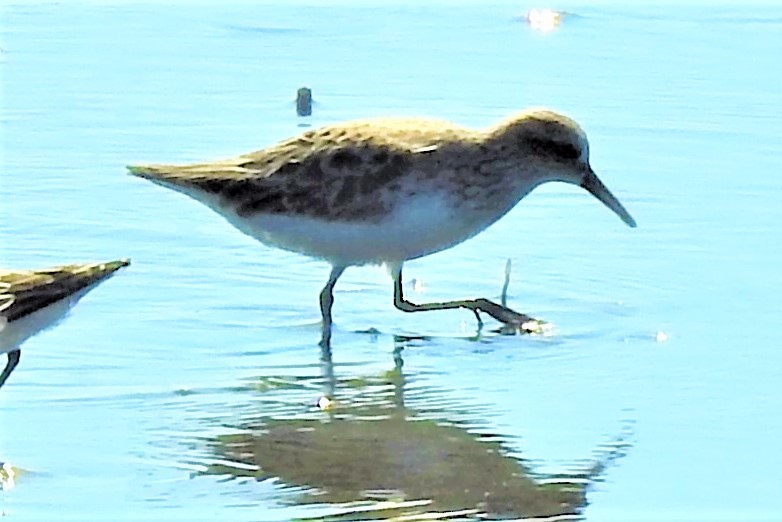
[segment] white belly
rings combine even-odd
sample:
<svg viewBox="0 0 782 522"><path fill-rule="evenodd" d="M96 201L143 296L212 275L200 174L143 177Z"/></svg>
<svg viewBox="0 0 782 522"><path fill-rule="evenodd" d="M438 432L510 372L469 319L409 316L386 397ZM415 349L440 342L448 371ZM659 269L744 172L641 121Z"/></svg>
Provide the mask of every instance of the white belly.
<svg viewBox="0 0 782 522"><path fill-rule="evenodd" d="M329 222L313 218L264 213L240 216L218 196L194 189L174 185L158 180L152 180L159 184L183 193L203 203L224 217L239 230L269 246L325 260L335 265L351 266L400 262L425 256L454 246L479 233L505 214L517 200L501 202L492 213L457 210L443 193L428 193L406 198L395 206L393 211L382 221Z"/></svg>
<svg viewBox="0 0 782 522"><path fill-rule="evenodd" d="M64 318L72 307L90 288L87 288L71 296L67 297L14 321L7 322L5 317L0 318L0 354L19 348L24 341L36 334L55 325Z"/></svg>
<svg viewBox="0 0 782 522"><path fill-rule="evenodd" d="M480 232L494 220L460 215L448 204L445 198L435 195L423 195L408 199L381 222L327 222L307 217L286 216L279 214L261 214L243 219L232 212L220 212L237 228L267 245L327 260L334 264L351 265L376 264L413 259L449 248Z"/></svg>

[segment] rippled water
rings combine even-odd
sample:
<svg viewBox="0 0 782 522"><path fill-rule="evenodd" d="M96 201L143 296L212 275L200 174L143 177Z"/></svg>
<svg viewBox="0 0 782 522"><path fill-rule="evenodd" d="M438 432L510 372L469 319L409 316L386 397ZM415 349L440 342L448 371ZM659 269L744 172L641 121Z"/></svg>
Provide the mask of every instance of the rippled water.
<svg viewBox="0 0 782 522"><path fill-rule="evenodd" d="M24 344L20 366L0 393L0 459L17 468L16 486L0 493L0 510L12 520L284 520L314 517L387 517L436 511L469 517L482 510L513 517L573 511L591 520L772 520L777 517L782 463L782 358L779 341L782 196L782 8L773 4L738 7L661 3L643 7L566 5L563 23L551 33L534 32L520 17L533 5L473 3L277 4L5 3L1 15L2 126L0 264L20 268L129 257L133 265L82 300L68 321ZM416 301L499 295L506 258L513 258L509 304L557 325L552 337L477 336L472 314L460 311L405 315L392 308L390 279L380 268L350 269L337 286L332 364L320 360L317 295L328 273L327 265L262 246L237 232L203 205L125 174L126 163L194 161L225 157L260 148L312 126L373 115L430 115L482 127L528 105L548 105L576 117L590 135L593 167L640 223L633 231L579 188L550 185L539 189L491 229L466 244L408 264L406 277L423 282ZM311 86L316 104L309 120L295 118L294 95L301 85ZM337 402L324 412L314 402L330 392Z"/></svg>

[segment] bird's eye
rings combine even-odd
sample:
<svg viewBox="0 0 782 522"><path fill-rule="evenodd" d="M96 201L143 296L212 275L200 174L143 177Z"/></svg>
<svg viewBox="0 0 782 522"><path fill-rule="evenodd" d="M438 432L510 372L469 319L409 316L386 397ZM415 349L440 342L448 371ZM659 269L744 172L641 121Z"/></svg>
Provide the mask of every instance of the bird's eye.
<svg viewBox="0 0 782 522"><path fill-rule="evenodd" d="M533 138L528 140L530 148L535 152L562 160L571 161L579 158L580 154L576 147L571 144L557 141Z"/></svg>

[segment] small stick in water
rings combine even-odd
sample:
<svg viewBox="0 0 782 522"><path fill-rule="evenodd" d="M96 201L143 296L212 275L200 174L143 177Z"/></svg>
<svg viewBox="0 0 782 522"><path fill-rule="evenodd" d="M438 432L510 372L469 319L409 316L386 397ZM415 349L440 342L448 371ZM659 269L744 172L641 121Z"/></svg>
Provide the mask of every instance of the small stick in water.
<svg viewBox="0 0 782 522"><path fill-rule="evenodd" d="M502 288L501 297L501 305L505 308L507 305L507 292L509 285L510 276L511 270L511 266L512 262L510 258L506 262L505 268L504 283Z"/></svg>
<svg viewBox="0 0 782 522"><path fill-rule="evenodd" d="M310 88L302 87L297 90L296 108L298 116L310 116L312 112L312 93Z"/></svg>

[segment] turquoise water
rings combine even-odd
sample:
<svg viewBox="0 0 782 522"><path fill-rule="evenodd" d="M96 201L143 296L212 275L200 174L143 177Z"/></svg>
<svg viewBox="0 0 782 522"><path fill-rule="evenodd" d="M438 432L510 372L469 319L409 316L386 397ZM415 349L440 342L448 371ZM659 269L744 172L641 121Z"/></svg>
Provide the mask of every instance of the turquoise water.
<svg viewBox="0 0 782 522"><path fill-rule="evenodd" d="M354 500L435 500L430 506L392 505L381 516L473 508L459 499L457 469L442 468L442 490L416 490L415 476L462 457L477 477L500 476L509 463L536 480L586 473L586 499L576 509L590 520L775 520L779 515L782 457L782 354L779 341L782 198L782 7L770 3L745 6L662 3L645 6L557 4L569 14L552 33L535 32L519 18L532 6L521 3L331 3L198 4L5 2L1 12L2 122L0 264L20 268L131 257L133 265L83 299L66 322L24 344L20 366L0 393L0 459L22 469L15 487L0 494L0 509L12 520L283 520L319 517L357 509ZM472 313L460 311L407 315L392 308L390 279L380 268L350 268L336 288L333 368L320 362L317 295L329 271L325 264L261 246L192 200L124 174L126 163L214 160L257 149L312 126L377 115L428 115L484 127L530 104L551 106L576 118L589 133L593 167L639 222L632 230L581 189L553 184L539 189L492 228L462 246L407 264L406 277L423 283L407 292L418 301L482 296L499 298L506 258L514 261L508 298L513 307L556 324L552 337L477 336ZM345 448L311 438L291 448L264 449L263 434L282 428L315 435L331 414L312 406L322 394L334 392ZM313 88L314 116L305 120L295 117L294 94L303 84ZM445 458L440 452L460 436L469 441ZM489 459L487 438L500 444L503 458ZM378 430L366 420L400 421ZM507 517L535 514L521 507ZM353 466L367 461L363 476ZM392 464L377 455L391 451Z"/></svg>

